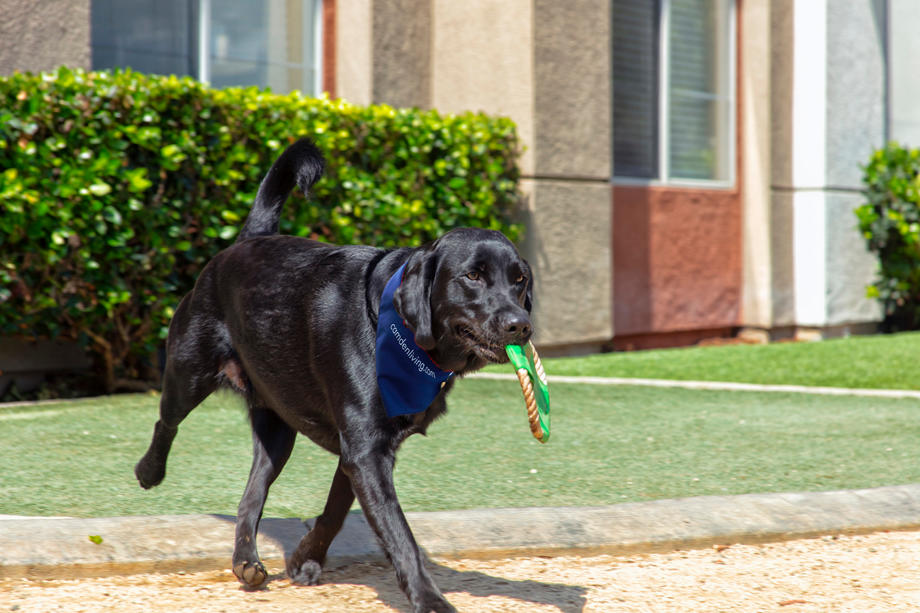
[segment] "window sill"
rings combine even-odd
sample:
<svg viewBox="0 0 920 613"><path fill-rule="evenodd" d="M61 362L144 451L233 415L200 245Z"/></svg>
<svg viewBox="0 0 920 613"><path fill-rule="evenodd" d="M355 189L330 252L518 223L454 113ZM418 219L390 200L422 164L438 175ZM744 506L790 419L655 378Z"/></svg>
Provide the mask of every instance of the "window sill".
<svg viewBox="0 0 920 613"><path fill-rule="evenodd" d="M612 177L611 182L614 186L635 187L669 188L678 189L710 190L719 191L730 191L736 189L736 184L732 181L713 181L682 179L676 179L665 181L654 179L644 179L624 177Z"/></svg>

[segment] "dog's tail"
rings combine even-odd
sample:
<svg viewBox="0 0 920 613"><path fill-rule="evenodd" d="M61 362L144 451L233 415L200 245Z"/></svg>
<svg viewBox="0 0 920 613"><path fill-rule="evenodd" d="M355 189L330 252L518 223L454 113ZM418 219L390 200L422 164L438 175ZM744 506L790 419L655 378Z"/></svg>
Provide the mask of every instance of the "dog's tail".
<svg viewBox="0 0 920 613"><path fill-rule="evenodd" d="M261 183L251 210L238 236L237 241L259 236L273 235L278 233L282 208L294 186L298 185L306 195L323 173L325 162L322 153L310 139L302 138L287 148L274 163Z"/></svg>

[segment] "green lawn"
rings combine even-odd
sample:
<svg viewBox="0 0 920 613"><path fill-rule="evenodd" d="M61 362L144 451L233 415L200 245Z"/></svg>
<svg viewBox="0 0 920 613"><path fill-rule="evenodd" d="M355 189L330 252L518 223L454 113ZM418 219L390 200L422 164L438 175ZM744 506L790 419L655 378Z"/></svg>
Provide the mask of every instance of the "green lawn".
<svg viewBox="0 0 920 613"><path fill-rule="evenodd" d="M518 386L514 381L462 380L450 398L451 413L432 426L429 437L410 437L399 456L395 481L405 510L423 510L548 505L596 505L684 496L870 487L919 481L920 406L919 401L770 393L723 392L565 384L553 384L553 434L550 443L541 446L530 435ZM150 492L139 489L132 474L133 465L146 448L156 416L156 396L128 395L53 404L0 408L0 513L90 516L180 513L234 513L248 473L251 451L246 413L237 397L218 394L194 411L179 430L164 483ZM265 515L277 517L308 517L320 513L336 460L301 437L289 465L270 493ZM554 360L549 373L563 370Z"/></svg>
<svg viewBox="0 0 920 613"><path fill-rule="evenodd" d="M809 343L776 343L765 345L737 345L610 353L580 358L546 359L546 370L551 375L570 375L715 381L863 388L920 389L920 332L887 335L860 336ZM491 366L489 372L510 372L507 367Z"/></svg>

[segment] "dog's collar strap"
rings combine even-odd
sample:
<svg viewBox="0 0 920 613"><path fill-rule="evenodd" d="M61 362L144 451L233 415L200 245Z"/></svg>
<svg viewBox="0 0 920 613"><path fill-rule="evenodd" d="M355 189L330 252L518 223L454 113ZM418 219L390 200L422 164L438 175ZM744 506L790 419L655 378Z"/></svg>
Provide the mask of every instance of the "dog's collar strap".
<svg viewBox="0 0 920 613"><path fill-rule="evenodd" d="M431 359L424 350L415 343L414 335L397 312L393 303L394 294L401 282L406 265L404 263L388 281L381 297L376 334L376 369L378 385L388 417L417 413L426 410L437 396L443 385L455 373L440 369Z"/></svg>

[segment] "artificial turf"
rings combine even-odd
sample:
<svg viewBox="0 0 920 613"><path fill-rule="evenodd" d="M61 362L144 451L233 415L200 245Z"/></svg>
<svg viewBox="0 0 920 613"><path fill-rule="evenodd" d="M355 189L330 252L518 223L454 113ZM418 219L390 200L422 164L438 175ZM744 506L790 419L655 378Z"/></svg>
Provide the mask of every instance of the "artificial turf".
<svg viewBox="0 0 920 613"><path fill-rule="evenodd" d="M566 375L715 381L858 388L920 389L920 331L887 335L856 336L815 342L780 342L763 345L734 345L607 353L575 358L545 359L546 371L552 375ZM508 372L507 367L489 366L489 372Z"/></svg>
<svg viewBox="0 0 920 613"><path fill-rule="evenodd" d="M412 436L398 454L396 486L405 510L435 510L485 507L586 506L696 495L854 488L920 482L917 442L920 438L920 401L773 393L699 391L551 383L554 428L549 444L538 444L530 435L517 382L469 379L459 382L449 400L450 413L431 427L428 437ZM51 404L0 407L0 514L94 516L194 513L234 514L248 474L251 455L249 430L242 402L230 394L217 394L195 410L179 429L163 485L146 492L138 487L131 470L149 442L158 400L155 395L125 395ZM287 468L269 493L265 515L277 517L309 517L320 513L335 466L336 459L301 437Z"/></svg>

